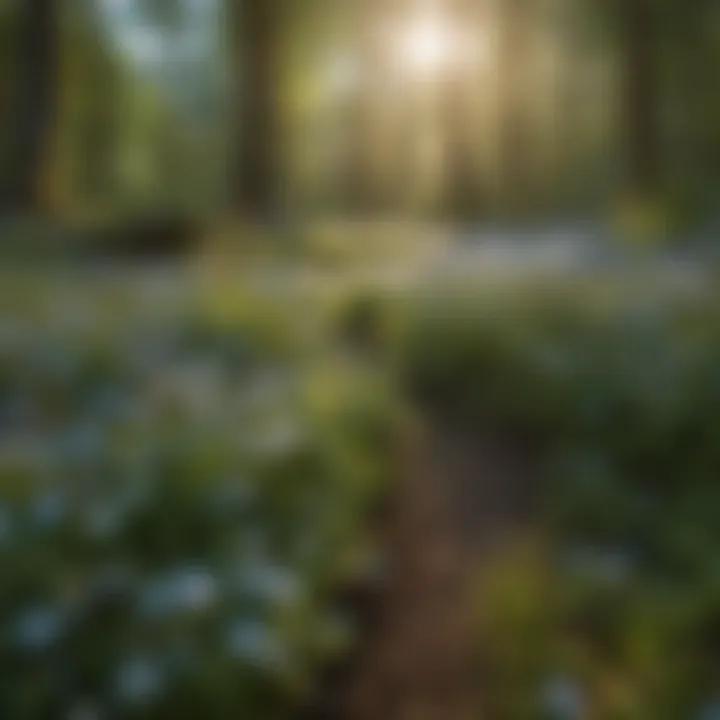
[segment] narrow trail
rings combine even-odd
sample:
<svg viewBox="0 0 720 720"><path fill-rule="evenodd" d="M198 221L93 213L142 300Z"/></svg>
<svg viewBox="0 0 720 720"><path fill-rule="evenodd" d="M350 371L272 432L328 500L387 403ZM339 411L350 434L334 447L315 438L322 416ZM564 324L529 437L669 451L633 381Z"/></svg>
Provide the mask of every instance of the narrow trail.
<svg viewBox="0 0 720 720"><path fill-rule="evenodd" d="M469 720L483 717L483 672L476 629L480 600L476 598L478 570L512 536L527 515L531 499L527 493L528 455L517 442L489 432L429 431L407 441L402 451L404 472L389 525L386 543L389 564L387 584L379 600L377 624L373 628L347 694L343 717L349 720Z"/></svg>

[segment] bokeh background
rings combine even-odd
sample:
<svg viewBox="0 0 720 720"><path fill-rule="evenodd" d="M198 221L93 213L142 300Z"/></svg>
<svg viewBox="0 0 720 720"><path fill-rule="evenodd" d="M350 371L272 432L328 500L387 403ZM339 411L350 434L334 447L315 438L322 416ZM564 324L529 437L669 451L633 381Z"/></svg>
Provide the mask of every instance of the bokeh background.
<svg viewBox="0 0 720 720"><path fill-rule="evenodd" d="M687 224L710 211L718 196L718 100L713 76L718 63L717 12L713 2L686 4L669 0L601 3L590 0L400 0L364 3L318 0L302 3L274 0L260 4L206 0L86 0L53 3L5 0L2 7L3 206L9 211L49 214L73 221L171 211L204 218L241 211L267 217L325 215L482 220L503 218L594 217L629 205Z"/></svg>
<svg viewBox="0 0 720 720"><path fill-rule="evenodd" d="M720 296L720 4L711 0L0 0L0 717L12 720L226 720L717 720L720 716Z"/></svg>

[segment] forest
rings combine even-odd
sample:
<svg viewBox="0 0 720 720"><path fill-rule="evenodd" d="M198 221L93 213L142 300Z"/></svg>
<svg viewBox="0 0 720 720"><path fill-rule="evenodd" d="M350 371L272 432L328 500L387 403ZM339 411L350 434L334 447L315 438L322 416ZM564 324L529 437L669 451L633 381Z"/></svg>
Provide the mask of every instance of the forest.
<svg viewBox="0 0 720 720"><path fill-rule="evenodd" d="M713 0L0 0L0 668L0 717L21 720L715 720L720 718L720 191L720 5Z"/></svg>
<svg viewBox="0 0 720 720"><path fill-rule="evenodd" d="M718 65L718 12L712 0L698 0L690 10L679 0L590 1L586 0L393 0L363 3L335 0L240 2L165 0L12 1L3 2L2 178L4 215L41 216L75 224L158 214L192 216L208 223L220 216L269 221L291 217L393 217L474 221L576 217L593 219L629 206L647 208L677 226L706 218L717 198L720 113L713 71Z"/></svg>

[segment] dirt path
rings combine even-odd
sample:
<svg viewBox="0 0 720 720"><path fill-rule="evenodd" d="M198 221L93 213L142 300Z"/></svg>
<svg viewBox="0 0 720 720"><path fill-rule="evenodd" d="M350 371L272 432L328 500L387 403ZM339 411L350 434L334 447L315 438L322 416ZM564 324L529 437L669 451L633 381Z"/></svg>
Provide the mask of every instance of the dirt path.
<svg viewBox="0 0 720 720"><path fill-rule="evenodd" d="M379 601L378 618L348 692L344 717L348 720L468 720L482 717L483 681L474 619L478 610L473 600L478 569L515 529L526 513L528 501L523 479L527 477L527 455L517 443L482 431L471 434L456 432L427 432L408 441L403 451L404 476L390 523L387 542L389 567L387 584Z"/></svg>

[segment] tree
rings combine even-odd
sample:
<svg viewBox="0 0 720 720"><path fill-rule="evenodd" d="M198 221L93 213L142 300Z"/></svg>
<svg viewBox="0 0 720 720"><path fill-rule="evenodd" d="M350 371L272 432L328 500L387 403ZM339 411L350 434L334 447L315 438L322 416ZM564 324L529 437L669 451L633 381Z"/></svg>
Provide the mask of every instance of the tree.
<svg viewBox="0 0 720 720"><path fill-rule="evenodd" d="M625 151L630 192L639 197L652 198L662 191L663 180L662 145L662 136L660 119L661 101L657 6L655 0L617 0L616 7L622 65Z"/></svg>
<svg viewBox="0 0 720 720"><path fill-rule="evenodd" d="M118 63L108 50L110 40L102 23L97 3L91 0L84 5L83 23L81 27L84 37L78 39L87 44L83 67L76 68L79 81L83 83L84 97L80 134L82 146L81 151L82 174L81 189L86 200L92 205L107 203L114 191L115 155L118 139L118 123L119 119L118 96L122 79Z"/></svg>
<svg viewBox="0 0 720 720"><path fill-rule="evenodd" d="M377 81L380 76L381 54L377 29L380 7L377 0L369 0L356 6L353 16L355 31L351 42L359 77L350 103L350 111L347 117L348 128L347 170L346 187L349 207L354 210L367 211L376 210L381 203L380 192L382 184L377 159L378 94Z"/></svg>
<svg viewBox="0 0 720 720"><path fill-rule="evenodd" d="M280 209L280 154L281 132L280 97L280 11L280 0L229 0L229 17L230 45L235 83L233 94L233 107L235 146L232 151L230 186L231 201L235 209L249 219L255 221L269 221L276 217Z"/></svg>
<svg viewBox="0 0 720 720"><path fill-rule="evenodd" d="M476 78L471 65L465 57L461 57L457 62L453 63L443 81L443 110L445 149L445 208L460 219L475 219L479 214L483 191L479 172L476 111L474 107ZM454 0L451 6L453 25L459 29L479 27L480 23L475 12L475 4L466 0Z"/></svg>
<svg viewBox="0 0 720 720"><path fill-rule="evenodd" d="M661 22L664 64L667 69L662 79L667 96L668 119L665 131L669 152L666 160L668 183L673 194L673 199L680 202L682 211L691 213L708 211L716 201L717 184L720 179L720 104L716 90L716 77L710 69L716 67L720 61L720 50L717 39L720 28L720 12L715 0L695 0L692 12L678 0L663 0Z"/></svg>
<svg viewBox="0 0 720 720"><path fill-rule="evenodd" d="M6 211L30 213L46 210L43 183L47 163L52 151L53 132L55 127L59 76L59 4L57 0L22 0L18 5L14 48L16 81L12 103L11 139L0 195L0 203Z"/></svg>
<svg viewBox="0 0 720 720"><path fill-rule="evenodd" d="M528 49L532 35L530 0L500 0L498 62L500 77L500 154L502 194L510 209L515 211L526 201L529 192L531 156L532 152L528 122L528 109L526 101Z"/></svg>

